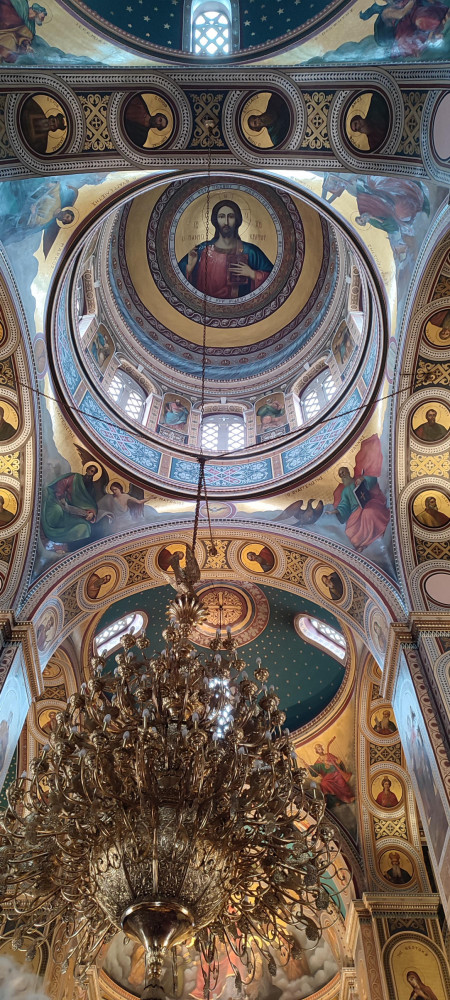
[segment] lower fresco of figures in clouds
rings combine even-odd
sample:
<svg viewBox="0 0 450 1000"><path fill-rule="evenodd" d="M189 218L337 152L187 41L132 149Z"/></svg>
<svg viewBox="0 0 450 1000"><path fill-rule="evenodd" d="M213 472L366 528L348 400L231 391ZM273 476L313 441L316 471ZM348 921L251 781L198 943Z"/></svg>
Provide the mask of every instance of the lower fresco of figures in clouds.
<svg viewBox="0 0 450 1000"><path fill-rule="evenodd" d="M44 490L39 547L35 576L66 554L102 538L149 523L193 519L192 502L162 499L98 463L80 439L75 439L60 413L44 398L42 407L45 430L42 474ZM389 411L383 403L349 453L300 494L292 491L270 501L239 501L228 504L226 516L289 527L304 528L364 554L393 576L387 494L388 478L387 460ZM46 290L58 255L92 207L135 175L93 174L3 182L0 191L0 209L2 216L2 241L16 278L34 337L42 391L53 394L41 331ZM389 254L397 266L397 278L401 286L403 267L397 260L405 253L405 262L416 252L429 218L440 199L440 190L407 180L318 174L304 182L347 217L350 224L359 226L358 218L364 218L361 234L382 264ZM191 417L188 400L174 392L165 395L158 418L162 442L167 434L187 434ZM276 391L259 399L257 418L261 435L278 435L286 404L282 393ZM102 376L116 349L99 326L99 335L87 344L93 364ZM354 334L342 327L332 347L336 364L344 373ZM447 411L440 407L435 422L439 435L448 427ZM15 422L5 410L6 435ZM7 522L13 507L4 502ZM426 413L415 426L427 423Z"/></svg>
<svg viewBox="0 0 450 1000"><path fill-rule="evenodd" d="M236 968L242 977L242 996L250 1000L284 1000L294 996L299 1000L308 997L330 982L339 971L330 942L329 936L325 933L320 943L312 947L303 930L294 929L293 934L298 944L298 953L282 967L274 953L276 968L275 975L270 975L266 960L257 954L255 977L251 983L246 983L247 971L234 955L235 970L230 964L223 945L220 946L218 981L213 994L217 1000L231 1000L235 996ZM99 961L105 975L129 994L140 996L145 980L144 949L119 933L100 954ZM179 949L181 955L175 979L169 960L163 969L162 982L166 997L172 1000L202 1000L204 993L204 984L197 953L194 949L183 946Z"/></svg>

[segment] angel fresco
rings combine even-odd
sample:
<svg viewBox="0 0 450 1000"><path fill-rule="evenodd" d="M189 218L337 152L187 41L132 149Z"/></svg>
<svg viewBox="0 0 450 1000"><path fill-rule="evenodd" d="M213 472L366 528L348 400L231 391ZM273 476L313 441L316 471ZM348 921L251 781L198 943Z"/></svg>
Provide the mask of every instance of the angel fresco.
<svg viewBox="0 0 450 1000"><path fill-rule="evenodd" d="M101 514L105 513L112 518L112 531L115 533L137 525L135 524L144 518L144 506L146 502L142 489L129 485L129 492L125 492L123 485L116 481L109 484L109 490L100 499L98 507Z"/></svg>
<svg viewBox="0 0 450 1000"><path fill-rule="evenodd" d="M345 525L345 533L356 551L361 552L377 539L382 537L389 523L390 517L386 499L378 484L378 478L381 473L383 458L378 434L374 434L362 441L360 449L356 455L353 476L347 466L343 466L337 471L341 482L334 491L333 501L334 506L325 513L336 516L339 522Z"/></svg>

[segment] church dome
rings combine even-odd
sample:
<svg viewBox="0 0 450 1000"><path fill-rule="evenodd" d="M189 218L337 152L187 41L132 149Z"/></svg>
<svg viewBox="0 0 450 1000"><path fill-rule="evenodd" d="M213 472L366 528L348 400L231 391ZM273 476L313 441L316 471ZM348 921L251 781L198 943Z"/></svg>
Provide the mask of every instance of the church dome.
<svg viewBox="0 0 450 1000"><path fill-rule="evenodd" d="M65 394L77 403L77 418L134 475L148 469L174 490L195 488L200 444L207 455L210 485L219 492L232 482L242 494L250 486L264 489L281 476L289 481L337 451L360 420L376 384L382 354L380 312L375 280L360 252L336 219L318 208L309 195L290 186L233 174L214 176L208 189L206 177L165 179L147 185L96 223L79 247L76 265L60 282L60 306L56 314L54 354ZM205 331L205 399L201 408L204 327ZM119 416L123 429L112 428ZM170 462L164 446L170 444Z"/></svg>

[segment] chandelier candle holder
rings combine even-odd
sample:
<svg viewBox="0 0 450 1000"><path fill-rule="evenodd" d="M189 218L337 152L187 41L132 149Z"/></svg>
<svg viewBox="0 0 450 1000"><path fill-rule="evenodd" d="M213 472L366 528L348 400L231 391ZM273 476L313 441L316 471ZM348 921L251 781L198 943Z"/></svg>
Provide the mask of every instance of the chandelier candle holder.
<svg viewBox="0 0 450 1000"><path fill-rule="evenodd" d="M159 981L167 953L176 961L177 946L194 942L203 971L207 997L218 977L218 946L224 944L239 983L244 965L247 983L253 978L258 949L275 973L274 952L286 961L300 950L291 929L302 926L312 943L319 939L325 913L333 911L334 876L343 881L338 868L339 851L334 831L325 823L325 801L319 790L305 791L306 771L297 766L293 744L275 691L267 685L269 671L258 662L251 678L230 634L215 636L210 653L200 656L190 637L192 628L203 620L206 612L191 588L170 601L163 648L155 655L148 655L148 637L125 635L114 674L104 673L105 659L93 656L91 679L70 697L43 752L31 764L31 776L19 779L8 789L8 806L0 817L0 884L4 914L15 924L13 946L34 953L29 941L50 941L54 958L64 972L71 966L81 981L103 945L119 930L144 946L146 957L145 999L165 996Z"/></svg>

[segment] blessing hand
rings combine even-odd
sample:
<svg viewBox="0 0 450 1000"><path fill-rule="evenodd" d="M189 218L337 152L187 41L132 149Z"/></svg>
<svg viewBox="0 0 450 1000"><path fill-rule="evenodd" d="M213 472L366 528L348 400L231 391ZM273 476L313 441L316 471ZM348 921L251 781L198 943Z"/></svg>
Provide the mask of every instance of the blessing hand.
<svg viewBox="0 0 450 1000"><path fill-rule="evenodd" d="M248 264L242 263L234 263L229 265L229 270L233 273L238 275L242 275L249 278L253 280L255 279L256 273Z"/></svg>
<svg viewBox="0 0 450 1000"><path fill-rule="evenodd" d="M191 275L198 262L198 251L195 249L191 249L188 254L188 258L186 270L187 276Z"/></svg>

